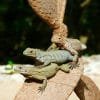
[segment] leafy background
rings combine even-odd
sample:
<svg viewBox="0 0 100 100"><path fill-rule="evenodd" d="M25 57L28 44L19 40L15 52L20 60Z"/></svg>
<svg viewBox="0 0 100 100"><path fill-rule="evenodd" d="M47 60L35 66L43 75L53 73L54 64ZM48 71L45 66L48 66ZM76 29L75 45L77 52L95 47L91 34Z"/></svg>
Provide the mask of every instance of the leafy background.
<svg viewBox="0 0 100 100"><path fill-rule="evenodd" d="M44 22L37 16L29 5L27 0L0 0L0 64L8 63L9 61L17 63L24 63L27 61L28 63L32 62L30 58L29 60L28 58L23 56L22 53L25 48L29 47L45 49L50 45L50 39L52 35L52 29L50 29L48 25ZM82 53L85 55L99 54L100 52L100 28L99 19L100 17L99 0L90 0L90 2L82 7L81 4L85 1L83 0L68 0L67 7L66 5L66 10L65 14L64 23L68 25L69 33L69 37L77 38L85 40L84 39L84 38L88 41L85 41L88 48Z"/></svg>

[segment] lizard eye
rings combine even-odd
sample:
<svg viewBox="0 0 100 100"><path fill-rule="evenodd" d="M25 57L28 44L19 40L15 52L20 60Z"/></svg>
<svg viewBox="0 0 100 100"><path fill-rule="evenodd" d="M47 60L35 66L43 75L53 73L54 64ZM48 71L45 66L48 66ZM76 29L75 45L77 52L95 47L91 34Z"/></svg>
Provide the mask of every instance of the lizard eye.
<svg viewBox="0 0 100 100"><path fill-rule="evenodd" d="M19 67L19 69L22 69L22 67Z"/></svg>
<svg viewBox="0 0 100 100"><path fill-rule="evenodd" d="M62 39L60 37L57 39Z"/></svg>
<svg viewBox="0 0 100 100"><path fill-rule="evenodd" d="M24 71L27 72L27 70Z"/></svg>
<svg viewBox="0 0 100 100"><path fill-rule="evenodd" d="M34 52L32 51L31 49L30 53Z"/></svg>

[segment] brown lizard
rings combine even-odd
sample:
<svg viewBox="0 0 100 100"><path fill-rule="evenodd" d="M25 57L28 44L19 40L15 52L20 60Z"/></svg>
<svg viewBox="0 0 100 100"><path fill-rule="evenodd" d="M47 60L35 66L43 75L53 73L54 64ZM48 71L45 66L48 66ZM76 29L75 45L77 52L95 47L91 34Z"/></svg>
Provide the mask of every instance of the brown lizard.
<svg viewBox="0 0 100 100"><path fill-rule="evenodd" d="M62 43L62 40L61 40L61 43L58 43L55 41L55 43L52 43L52 45L48 48L48 50L52 50L53 49L54 50L54 49L59 49L58 47L60 47L61 49L65 49L68 50L74 56L74 60L72 61L77 62L78 59L78 51L80 51L86 49L86 45L82 44L78 39L72 39L72 38L68 38L65 40L65 42ZM62 39L58 37L58 34L55 40L57 40L57 39ZM60 45L57 47L57 45ZM56 45L56 44L58 44ZM60 42L60 41L59 41ZM56 43L56 44L55 43Z"/></svg>
<svg viewBox="0 0 100 100"><path fill-rule="evenodd" d="M75 55L75 61L77 60L78 50L81 50L81 45L80 41L79 41L75 39L69 39L67 38L68 34L68 30L66 25L63 23L65 8L67 1L68 0L62 0L64 1L60 0L28 0L29 4L36 13L38 15L47 23L48 23L51 28L52 26L53 32L53 36L52 34L51 42L53 43L60 44L56 46L58 46L58 47L65 49L69 51L74 55Z"/></svg>

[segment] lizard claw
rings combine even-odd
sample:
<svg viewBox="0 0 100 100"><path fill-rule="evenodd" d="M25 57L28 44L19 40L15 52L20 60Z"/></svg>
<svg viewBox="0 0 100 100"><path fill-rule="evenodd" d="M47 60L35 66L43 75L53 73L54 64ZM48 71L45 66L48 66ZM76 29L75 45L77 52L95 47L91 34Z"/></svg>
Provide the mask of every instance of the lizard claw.
<svg viewBox="0 0 100 100"><path fill-rule="evenodd" d="M45 89L45 87L43 86L41 86L38 88L39 92L43 93L43 92Z"/></svg>
<svg viewBox="0 0 100 100"><path fill-rule="evenodd" d="M79 64L75 62L69 62L70 68L71 69L78 67L79 67Z"/></svg>

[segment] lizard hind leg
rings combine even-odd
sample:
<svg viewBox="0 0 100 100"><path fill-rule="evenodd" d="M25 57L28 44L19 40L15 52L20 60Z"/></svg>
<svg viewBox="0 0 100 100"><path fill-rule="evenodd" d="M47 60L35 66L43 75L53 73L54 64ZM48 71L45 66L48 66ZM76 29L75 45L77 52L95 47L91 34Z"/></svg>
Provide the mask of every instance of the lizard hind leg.
<svg viewBox="0 0 100 100"><path fill-rule="evenodd" d="M60 69L64 72L68 73L70 70L71 65L69 64L62 64L60 67Z"/></svg>
<svg viewBox="0 0 100 100"><path fill-rule="evenodd" d="M78 62L79 59L77 58L79 58L78 53L76 53L73 58L72 62L69 62L70 66L70 70L71 69L78 67L79 67Z"/></svg>
<svg viewBox="0 0 100 100"><path fill-rule="evenodd" d="M75 67L79 67L78 61L78 57L77 60L72 60L74 61L67 63L70 65L70 69L77 68Z"/></svg>

